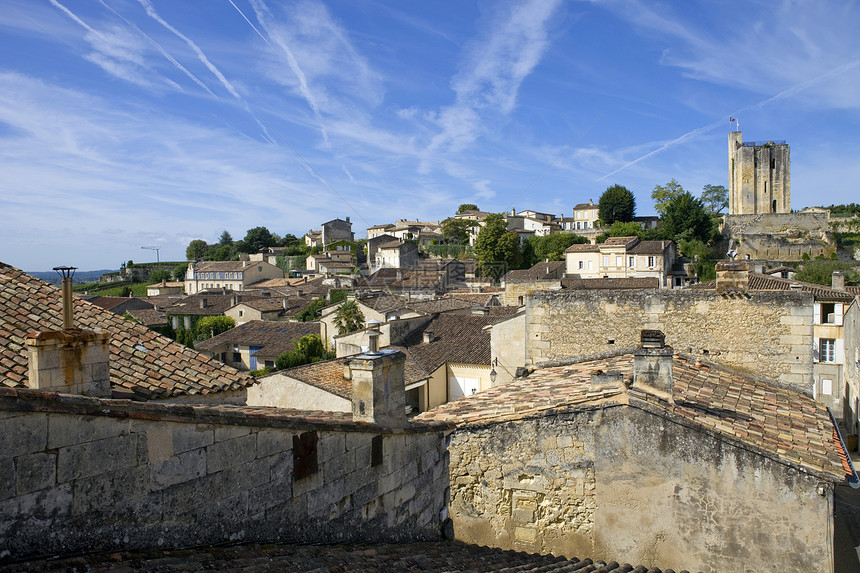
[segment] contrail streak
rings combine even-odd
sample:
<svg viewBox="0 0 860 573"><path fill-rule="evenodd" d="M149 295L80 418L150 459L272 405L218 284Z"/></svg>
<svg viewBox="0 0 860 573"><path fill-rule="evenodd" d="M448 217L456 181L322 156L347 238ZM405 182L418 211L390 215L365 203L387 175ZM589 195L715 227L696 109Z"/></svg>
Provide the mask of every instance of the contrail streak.
<svg viewBox="0 0 860 573"><path fill-rule="evenodd" d="M195 83L211 95L217 97L204 83L174 58L159 44L147 34L108 4L103 0L98 0L102 5L124 21L150 42L154 46L158 49L161 54Z"/></svg>
<svg viewBox="0 0 860 573"><path fill-rule="evenodd" d="M760 102L741 108L729 114L732 118L745 111L762 107L775 101L793 96L825 80L838 75L850 69L860 65L860 60L856 60L837 67L816 77L788 88L777 94ZM606 175L600 177L595 181L601 181L616 174L625 169L641 161L665 150L695 135L706 132L724 125L724 121L717 121L702 127L695 129L628 163Z"/></svg>
<svg viewBox="0 0 860 573"><path fill-rule="evenodd" d="M245 20L263 40L265 42L271 47L271 43L268 40L254 25L232 0L227 0Z"/></svg>

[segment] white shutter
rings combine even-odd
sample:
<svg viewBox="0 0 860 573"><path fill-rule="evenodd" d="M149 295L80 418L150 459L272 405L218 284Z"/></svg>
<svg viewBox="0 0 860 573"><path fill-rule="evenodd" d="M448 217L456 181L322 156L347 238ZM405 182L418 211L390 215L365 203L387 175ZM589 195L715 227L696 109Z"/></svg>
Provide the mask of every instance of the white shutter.
<svg viewBox="0 0 860 573"><path fill-rule="evenodd" d="M819 303L815 303L814 306L814 324L821 324L821 304Z"/></svg>
<svg viewBox="0 0 860 573"><path fill-rule="evenodd" d="M837 325L843 325L843 303L836 303L834 306L834 315L835 321L833 322Z"/></svg>

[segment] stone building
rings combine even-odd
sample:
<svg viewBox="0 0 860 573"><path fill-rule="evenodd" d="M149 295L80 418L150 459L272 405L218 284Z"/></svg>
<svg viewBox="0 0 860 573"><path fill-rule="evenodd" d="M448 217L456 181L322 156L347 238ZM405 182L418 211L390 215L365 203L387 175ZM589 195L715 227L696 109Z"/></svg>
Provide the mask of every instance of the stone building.
<svg viewBox="0 0 860 573"><path fill-rule="evenodd" d="M284 271L278 267L263 261L254 262L248 261L207 261L209 262L189 263L185 278L185 293L190 295L209 289L225 289L235 291L243 291L253 284L268 279L284 277Z"/></svg>
<svg viewBox="0 0 860 573"><path fill-rule="evenodd" d="M743 142L742 131L732 131L728 138L729 179L729 215L745 215L765 213L790 213L790 158L789 147L784 141L752 142Z"/></svg>
<svg viewBox="0 0 860 573"><path fill-rule="evenodd" d="M657 278L661 288L681 287L694 282L695 278L688 276L682 259L678 257L675 242L665 240L643 241L634 236L627 237L610 237L600 244L573 244L565 250L566 271L565 276L571 278Z"/></svg>
<svg viewBox="0 0 860 573"><path fill-rule="evenodd" d="M544 368L504 385L442 406L417 418L457 424L449 445L451 484L449 508L457 540L515 550L570 555L580 553L610 554L647 567L657 564L712 573L727 571L834 571L834 486L841 484L860 485L827 409L808 397L684 355L673 357L673 349L643 337L643 344L632 352Z"/></svg>

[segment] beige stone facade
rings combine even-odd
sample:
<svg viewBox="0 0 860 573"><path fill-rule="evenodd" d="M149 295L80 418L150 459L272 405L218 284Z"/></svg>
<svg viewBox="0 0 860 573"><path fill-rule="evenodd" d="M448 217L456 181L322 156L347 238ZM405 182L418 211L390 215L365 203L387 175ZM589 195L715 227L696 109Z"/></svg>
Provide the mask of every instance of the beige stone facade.
<svg viewBox="0 0 860 573"><path fill-rule="evenodd" d="M742 132L734 131L729 134L728 142L729 150L729 215L741 215L765 213L790 213L790 147L784 142L743 142Z"/></svg>
<svg viewBox="0 0 860 573"><path fill-rule="evenodd" d="M811 394L813 378L813 295L801 292L768 292L724 293L689 290L599 291L537 292L526 301L526 349L528 360L533 364L636 346L641 328L665 331L667 343L678 349L707 357L716 362L740 369L753 375L775 380Z"/></svg>

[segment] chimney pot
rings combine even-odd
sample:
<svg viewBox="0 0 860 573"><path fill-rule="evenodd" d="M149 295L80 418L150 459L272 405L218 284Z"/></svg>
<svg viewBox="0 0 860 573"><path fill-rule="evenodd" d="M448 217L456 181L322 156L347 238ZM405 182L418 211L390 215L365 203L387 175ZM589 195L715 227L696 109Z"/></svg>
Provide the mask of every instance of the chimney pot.
<svg viewBox="0 0 860 573"><path fill-rule="evenodd" d="M832 281L831 285L833 289L838 290L845 291L845 277L843 271L837 270L832 272Z"/></svg>

